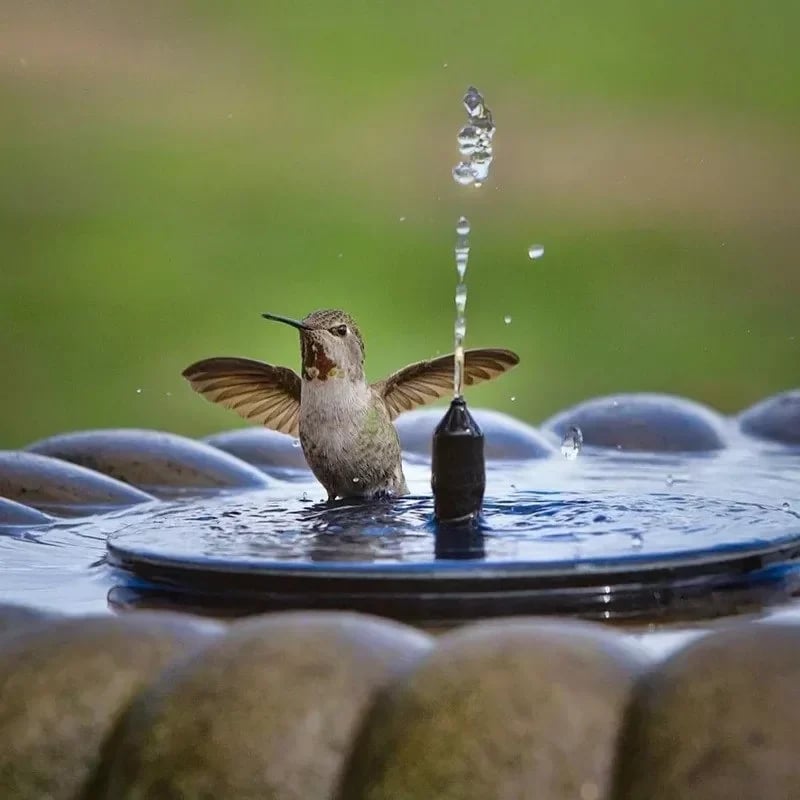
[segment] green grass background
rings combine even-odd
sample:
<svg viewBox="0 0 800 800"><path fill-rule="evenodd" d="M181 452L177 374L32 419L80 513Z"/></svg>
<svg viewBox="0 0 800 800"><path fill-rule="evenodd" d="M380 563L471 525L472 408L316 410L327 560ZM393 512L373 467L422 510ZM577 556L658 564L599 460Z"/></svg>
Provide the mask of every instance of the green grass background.
<svg viewBox="0 0 800 800"><path fill-rule="evenodd" d="M521 354L522 365L496 383L469 392L472 406L489 405L534 422L575 401L611 391L652 390L684 394L730 412L800 382L800 92L799 3L700 0L579 2L310 2L47 3L10 1L0 11L0 447L13 447L65 429L137 425L197 435L241 424L237 417L192 395L179 373L191 360L212 355L241 355L297 366L296 334L260 319L262 310L299 317L319 307L342 306L356 316L366 337L369 377L451 349L455 274L452 252L455 220L463 212L472 222L467 345L512 347ZM450 177L463 113L459 99L470 82L484 90L498 126L491 180L480 190L456 186ZM545 258L531 262L526 251L532 242L545 244Z"/></svg>

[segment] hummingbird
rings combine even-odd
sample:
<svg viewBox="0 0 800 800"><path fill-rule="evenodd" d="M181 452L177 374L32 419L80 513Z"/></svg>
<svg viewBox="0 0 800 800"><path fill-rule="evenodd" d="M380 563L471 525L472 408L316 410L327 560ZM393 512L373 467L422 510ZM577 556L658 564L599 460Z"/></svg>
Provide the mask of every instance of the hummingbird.
<svg viewBox="0 0 800 800"><path fill-rule="evenodd" d="M365 344L354 318L340 309L318 310L299 320L264 312L263 318L288 325L300 331L301 375L289 368L240 357L214 357L194 362L182 372L194 390L210 401L232 410L247 420L299 439L307 464L327 492L329 502L337 498L395 496L409 494L402 466L400 440L392 421L404 412L437 400L453 389L454 353L409 365L377 382L369 383L364 372ZM491 380L517 365L520 358L510 350L482 348L465 351L464 380L465 386Z"/></svg>

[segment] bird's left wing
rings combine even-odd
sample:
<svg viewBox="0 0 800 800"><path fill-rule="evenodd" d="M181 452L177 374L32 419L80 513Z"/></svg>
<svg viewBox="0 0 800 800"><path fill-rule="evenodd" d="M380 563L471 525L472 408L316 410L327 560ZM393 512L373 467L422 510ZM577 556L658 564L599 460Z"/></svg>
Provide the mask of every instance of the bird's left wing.
<svg viewBox="0 0 800 800"><path fill-rule="evenodd" d="M401 413L437 400L453 390L454 353L431 360L416 363L402 369L383 380L372 385L383 397L392 420ZM465 351L464 384L468 386L494 379L519 363L519 357L511 351L503 349L476 349Z"/></svg>

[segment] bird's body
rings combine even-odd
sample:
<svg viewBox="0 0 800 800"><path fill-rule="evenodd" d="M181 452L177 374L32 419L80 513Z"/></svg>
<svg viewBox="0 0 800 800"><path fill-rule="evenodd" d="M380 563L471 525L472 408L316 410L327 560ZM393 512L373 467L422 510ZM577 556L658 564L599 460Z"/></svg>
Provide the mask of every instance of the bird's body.
<svg viewBox="0 0 800 800"><path fill-rule="evenodd" d="M183 372L194 389L213 401L232 409L244 417L298 438L309 466L328 494L329 501L338 497L373 497L377 495L401 495L409 493L402 467L400 442L393 422L399 413L442 397L453 386L453 354L409 366L374 384L367 383L364 372L364 344L357 326L350 316L338 309L313 312L301 321L266 315L300 330L302 362L301 377L291 369L240 358L213 358L194 363ZM506 350L483 349L465 352L465 384L490 380L518 363L518 356Z"/></svg>

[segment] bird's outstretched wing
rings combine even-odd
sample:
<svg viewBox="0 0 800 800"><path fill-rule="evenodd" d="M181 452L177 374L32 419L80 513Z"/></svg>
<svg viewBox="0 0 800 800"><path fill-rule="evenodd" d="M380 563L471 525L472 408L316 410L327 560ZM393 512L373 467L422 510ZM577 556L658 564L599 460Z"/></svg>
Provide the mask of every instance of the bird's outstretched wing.
<svg viewBox="0 0 800 800"><path fill-rule="evenodd" d="M416 363L406 367L373 385L385 400L391 419L395 419L401 413L437 400L453 390L454 354L449 354L435 359ZM494 379L519 363L519 357L511 351L503 349L476 349L465 351L464 384L468 386Z"/></svg>
<svg viewBox="0 0 800 800"><path fill-rule="evenodd" d="M193 389L210 401L232 410L244 418L277 431L295 436L299 434L299 417L301 386L300 377L291 369L244 358L228 357L216 357L199 361L186 368L182 374L190 383Z"/></svg>

